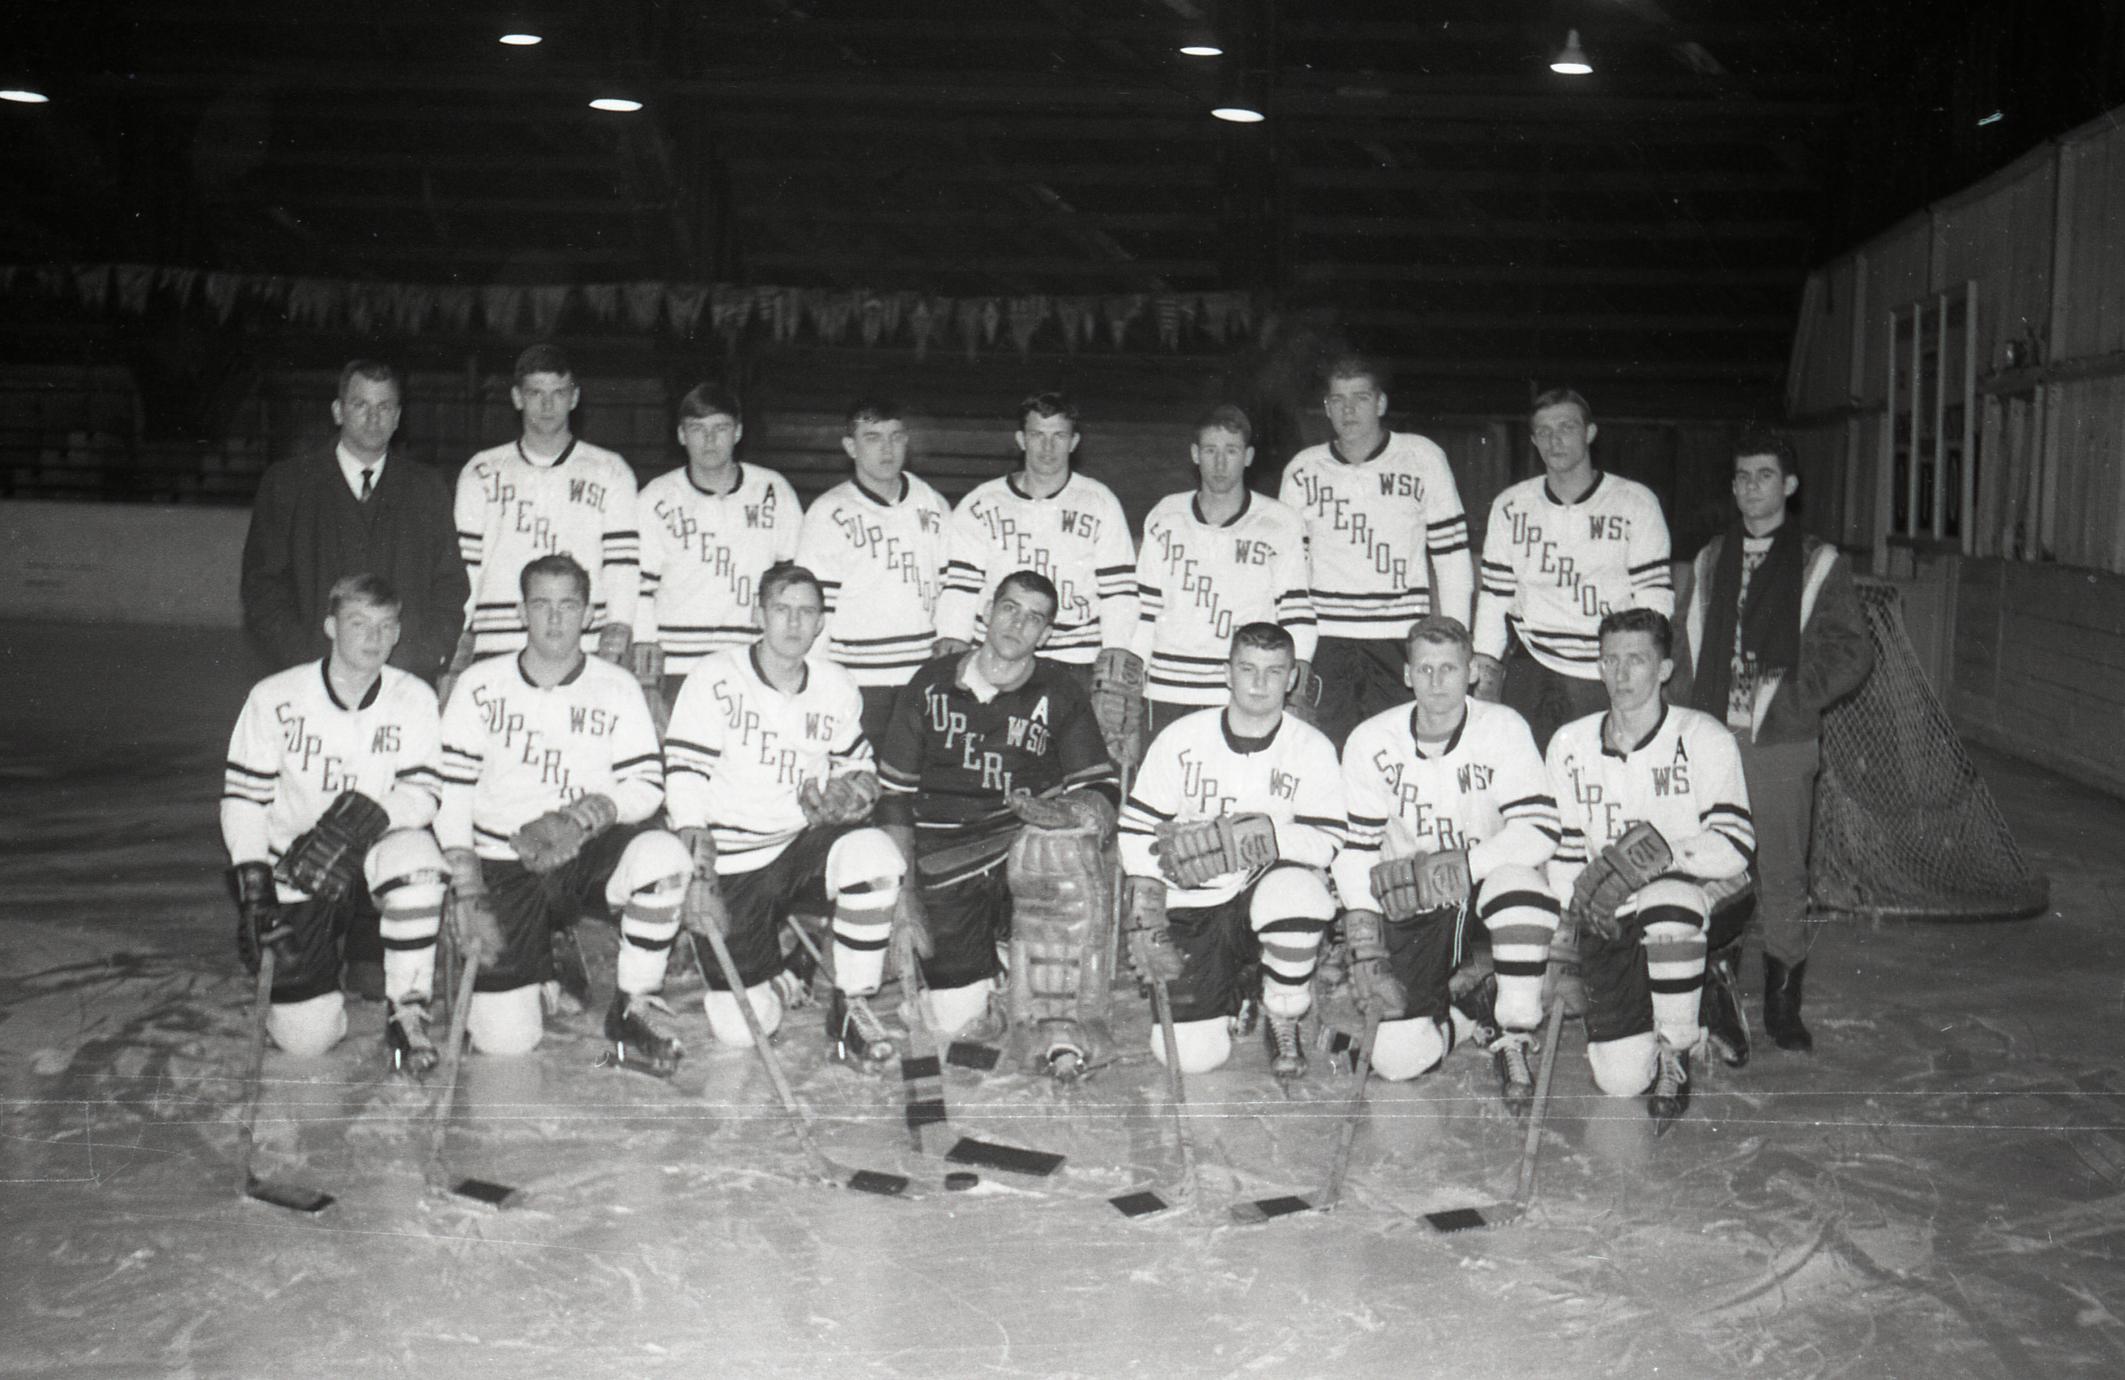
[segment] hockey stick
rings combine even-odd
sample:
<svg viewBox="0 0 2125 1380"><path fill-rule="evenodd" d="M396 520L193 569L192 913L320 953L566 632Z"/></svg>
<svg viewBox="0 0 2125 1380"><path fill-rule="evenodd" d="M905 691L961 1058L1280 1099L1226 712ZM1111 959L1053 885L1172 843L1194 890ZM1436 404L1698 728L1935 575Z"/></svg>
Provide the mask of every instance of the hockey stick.
<svg viewBox="0 0 2125 1380"><path fill-rule="evenodd" d="M459 973L453 992L443 1056L442 1073L431 1124L429 1150L425 1176L431 1190L448 1192L497 1209L513 1205L518 1199L518 1190L510 1185L469 1177L450 1182L443 1159L448 1121L453 1108L463 1061L469 1015L478 968L477 961L459 951L453 940L447 951L449 958L459 964Z"/></svg>
<svg viewBox="0 0 2125 1380"><path fill-rule="evenodd" d="M1293 1195L1239 1202L1232 1207L1232 1218L1240 1224L1256 1224L1278 1217L1306 1211L1329 1211L1340 1199L1362 1112L1365 1108L1365 1095L1370 1076L1374 1044L1381 1017L1375 1013L1368 1013L1357 1055L1357 1084L1344 1113L1339 1138L1327 1182L1322 1190L1312 1195Z"/></svg>
<svg viewBox="0 0 2125 1380"><path fill-rule="evenodd" d="M1124 1216L1138 1217L1185 1205L1197 1199L1199 1186L1194 1148L1187 1120L1186 1097L1168 983L1158 976L1149 976L1154 1008L1165 1050L1168 1090L1183 1163L1183 1182L1175 1201L1169 1201L1153 1187L1122 1194L1109 1200ZM1139 971L1149 975L1152 970L1144 953L1144 942L1139 935L1132 935L1131 946Z"/></svg>
<svg viewBox="0 0 2125 1380"><path fill-rule="evenodd" d="M883 1196L908 1196L913 1183L905 1176L870 1170L850 1170L830 1160L817 1144L811 1124L811 1113L797 1098L758 1018L723 935L711 927L706 933L714 958L747 1028L756 1051L787 1114L789 1122L819 1182ZM701 963L695 930L683 930L696 965Z"/></svg>
<svg viewBox="0 0 2125 1380"><path fill-rule="evenodd" d="M258 1179L253 1173L256 1116L262 1090L267 1023L277 956L273 945L262 945L253 1006L248 1055L247 1090L239 1128L239 1191L246 1197L304 1213L317 1213L335 1201L334 1196L312 1187L280 1181Z"/></svg>
<svg viewBox="0 0 2125 1380"><path fill-rule="evenodd" d="M1544 1035L1544 1046L1513 1196L1509 1200L1480 1207L1451 1209L1425 1214L1425 1222L1442 1234L1509 1224L1523 1216L1531 1203L1537 1158L1565 1008L1561 996L1554 999Z"/></svg>

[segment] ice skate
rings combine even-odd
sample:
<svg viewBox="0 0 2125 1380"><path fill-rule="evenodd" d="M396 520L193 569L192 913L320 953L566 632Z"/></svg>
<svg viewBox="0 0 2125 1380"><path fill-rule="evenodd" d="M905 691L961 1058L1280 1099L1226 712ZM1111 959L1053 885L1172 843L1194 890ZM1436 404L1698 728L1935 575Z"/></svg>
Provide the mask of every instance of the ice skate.
<svg viewBox="0 0 2125 1380"><path fill-rule="evenodd" d="M1688 1049L1673 1045L1663 1038L1658 1044L1656 1076L1648 1094L1647 1112L1654 1119L1656 1136L1664 1134L1687 1110L1689 1099L1690 1053Z"/></svg>
<svg viewBox="0 0 2125 1380"><path fill-rule="evenodd" d="M388 1001L386 1005L385 1033L393 1069L422 1079L438 1065L441 1056L428 1031L428 1003L425 998L410 997Z"/></svg>
<svg viewBox="0 0 2125 1380"><path fill-rule="evenodd" d="M661 997L653 994L633 994L617 992L607 1014L605 1025L605 1038L618 1047L620 1063L660 1077L669 1076L675 1071L683 1054L683 1047L676 1034L676 1018Z"/></svg>
<svg viewBox="0 0 2125 1380"><path fill-rule="evenodd" d="M1535 1090L1534 1061L1540 1049L1534 1032L1509 1030L1501 1033L1491 1042L1490 1046L1504 1104L1517 1117L1524 1117L1532 1104Z"/></svg>
<svg viewBox="0 0 2125 1380"><path fill-rule="evenodd" d="M1291 1082L1303 1077L1308 1069L1304 1052L1300 1017L1281 1017L1273 1013L1265 1013L1264 1032L1271 1063L1271 1071L1280 1081Z"/></svg>
<svg viewBox="0 0 2125 1380"><path fill-rule="evenodd" d="M864 996L847 994L835 989L829 1006L826 1025L833 1057L837 1060L868 1071L879 1071L899 1056L899 1043Z"/></svg>

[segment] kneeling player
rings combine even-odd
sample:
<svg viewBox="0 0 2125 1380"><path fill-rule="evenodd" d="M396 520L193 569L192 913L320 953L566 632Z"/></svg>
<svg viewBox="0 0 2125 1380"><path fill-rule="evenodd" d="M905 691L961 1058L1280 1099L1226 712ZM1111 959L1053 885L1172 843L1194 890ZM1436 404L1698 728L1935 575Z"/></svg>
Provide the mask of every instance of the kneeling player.
<svg viewBox="0 0 2125 1380"><path fill-rule="evenodd" d="M282 1049L304 1056L322 1054L346 1033L339 984L342 940L359 911L381 919L387 1003L386 1033L394 1065L422 1075L438 1061L428 1024L435 944L444 892L444 861L427 827L437 812L439 755L436 696L419 678L385 664L400 637L400 598L389 583L373 574L343 577L331 589L324 629L332 648L322 663L304 663L266 678L250 692L231 738L220 817L239 914L238 951L255 974L265 944L277 956L267 1030Z"/></svg>
<svg viewBox="0 0 2125 1380"><path fill-rule="evenodd" d="M1432 614L1414 624L1408 639L1406 676L1415 704L1377 714L1354 729L1343 754L1343 778L1350 820L1349 843L1335 867L1352 963L1353 991L1362 1009L1381 1017L1374 1048L1373 1069L1387 1079L1411 1079L1439 1065L1456 1038L1495 1022L1504 1029L1489 1035L1507 1105L1524 1111L1534 1092L1530 1064L1541 1014L1541 985L1559 910L1540 870L1557 847L1558 810L1527 724L1513 709L1469 698L1473 649L1469 631L1455 618ZM1450 982L1471 913L1491 934L1496 982L1494 1012L1485 1012L1481 1000L1450 1004Z"/></svg>
<svg viewBox="0 0 2125 1380"><path fill-rule="evenodd" d="M1034 656L1059 607L1055 586L1039 573L1021 570L1002 578L990 603L979 648L927 662L901 694L879 756L882 820L913 865L917 886L903 888L901 909L921 956L932 1022L942 1034L992 1038L1002 1032L990 1003L1000 968L998 946L1008 945L1011 1017L1035 1039L1034 1057L1057 1076L1070 1077L1090 1064L1107 997L1106 944L1112 909L1112 878L1102 860L1119 786L1088 699L1070 670Z"/></svg>
<svg viewBox="0 0 2125 1380"><path fill-rule="evenodd" d="M1334 856L1343 826L1343 793L1334 749L1324 735L1283 711L1297 665L1292 635L1273 623L1246 623L1234 634L1226 669L1229 704L1188 714L1160 733L1150 747L1121 817L1120 849L1128 877L1131 934L1152 975L1171 984L1177 1048L1186 1073L1216 1068L1229 1056L1233 1024L1259 964L1261 1005L1274 1073L1289 1080L1305 1073L1300 1023L1312 1006L1312 983L1320 942L1335 913L1322 873ZM1162 1035L1154 1030L1151 1050L1162 1063L1166 1056Z"/></svg>
<svg viewBox="0 0 2125 1380"><path fill-rule="evenodd" d="M1563 838L1549 868L1553 889L1580 930L1579 948L1587 1000L1588 1053L1597 1086L1613 1097L1649 1093L1648 1112L1664 1128L1687 1109L1691 1051L1703 1040L1699 1009L1706 968L1707 930L1733 909L1714 914L1714 898L1744 876L1753 858L1754 833L1738 751L1725 726L1706 714L1664 703L1663 687L1673 671L1670 621L1653 610L1631 609L1608 614L1599 626L1600 674L1611 708L1559 728L1549 747L1547 767L1563 825Z"/></svg>
<svg viewBox="0 0 2125 1380"><path fill-rule="evenodd" d="M696 887L684 919L689 926L716 925L726 936L738 973L763 1031L778 1029L784 1011L770 980L784 967L779 925L794 901L822 898L832 903L834 997L826 1020L837 1056L880 1064L898 1050L866 999L878 990L904 868L899 850L881 830L863 826L879 793L871 747L862 730L863 695L846 669L812 653L825 617L823 588L808 568L785 562L770 567L760 578L754 608L763 634L751 647L713 652L689 676L674 708L666 749L669 767L667 817L693 853ZM723 974L712 970L705 1002L712 1032L727 1044L750 1046L751 1036Z"/></svg>
<svg viewBox="0 0 2125 1380"><path fill-rule="evenodd" d="M616 990L604 1030L626 1059L667 1073L681 1054L669 1011L657 995L663 955L675 938L691 864L686 848L672 833L640 828L663 800L663 767L644 694L630 673L580 650L590 606L589 575L572 558L558 554L529 562L519 578L528 640L523 651L487 658L462 673L443 721L443 792L435 830L451 864L453 931L480 965L468 1025L474 1047L492 1054L523 1054L538 1045L543 1029L542 989L555 978L552 936L589 908L618 918L621 930Z"/></svg>

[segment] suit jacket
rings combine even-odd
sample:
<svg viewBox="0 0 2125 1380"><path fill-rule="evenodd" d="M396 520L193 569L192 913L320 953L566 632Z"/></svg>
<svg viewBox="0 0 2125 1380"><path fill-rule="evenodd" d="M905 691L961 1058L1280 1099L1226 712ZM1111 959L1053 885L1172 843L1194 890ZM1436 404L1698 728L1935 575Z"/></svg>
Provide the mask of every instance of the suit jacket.
<svg viewBox="0 0 2125 1380"><path fill-rule="evenodd" d="M346 482L330 444L311 453L274 464L265 472L257 493L243 555L241 590L246 628L278 667L321 657L330 645L322 630L330 587L343 575L371 573L387 578L402 596L402 637L389 663L432 681L448 664L462 628L469 587L455 532L450 485L432 468L397 453L390 457L367 504L358 501Z"/></svg>

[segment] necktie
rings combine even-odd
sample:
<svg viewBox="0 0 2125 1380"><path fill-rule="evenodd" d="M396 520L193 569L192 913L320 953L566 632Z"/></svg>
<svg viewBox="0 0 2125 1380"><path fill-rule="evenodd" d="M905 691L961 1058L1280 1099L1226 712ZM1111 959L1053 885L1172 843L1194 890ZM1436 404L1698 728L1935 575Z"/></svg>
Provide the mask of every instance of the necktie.
<svg viewBox="0 0 2125 1380"><path fill-rule="evenodd" d="M374 468L364 468L361 472L361 487L359 497L360 502L366 503L372 495L374 482Z"/></svg>

